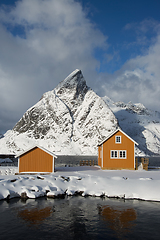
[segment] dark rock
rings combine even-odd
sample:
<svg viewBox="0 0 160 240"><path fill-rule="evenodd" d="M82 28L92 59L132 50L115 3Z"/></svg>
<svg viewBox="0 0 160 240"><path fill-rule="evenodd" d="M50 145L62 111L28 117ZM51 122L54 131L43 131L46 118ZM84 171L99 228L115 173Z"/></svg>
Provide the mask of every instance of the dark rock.
<svg viewBox="0 0 160 240"><path fill-rule="evenodd" d="M24 199L28 199L30 197L28 197L26 192L22 192L21 194L21 198Z"/></svg>

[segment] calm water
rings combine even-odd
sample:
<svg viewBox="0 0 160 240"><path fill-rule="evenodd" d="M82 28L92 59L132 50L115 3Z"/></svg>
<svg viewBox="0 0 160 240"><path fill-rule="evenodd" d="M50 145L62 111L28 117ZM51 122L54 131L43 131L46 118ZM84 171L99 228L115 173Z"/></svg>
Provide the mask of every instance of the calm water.
<svg viewBox="0 0 160 240"><path fill-rule="evenodd" d="M10 202L0 201L0 240L21 239L41 239L76 239L74 240L83 239L146 239L160 239L160 203L134 200L135 201L130 200L126 201L117 199L105 199L90 197L85 198L81 197L67 197L64 199L49 199L41 198L34 200L28 199L25 203L17 199L10 200Z"/></svg>
<svg viewBox="0 0 160 240"><path fill-rule="evenodd" d="M149 166L153 166L160 167L160 157L149 157Z"/></svg>
<svg viewBox="0 0 160 240"><path fill-rule="evenodd" d="M94 161L95 164L98 164L98 157L96 156L65 156L59 155L57 159L55 159L55 166L57 167L61 167L67 165L73 167L78 166L80 165L80 161L87 160L89 161L90 160Z"/></svg>

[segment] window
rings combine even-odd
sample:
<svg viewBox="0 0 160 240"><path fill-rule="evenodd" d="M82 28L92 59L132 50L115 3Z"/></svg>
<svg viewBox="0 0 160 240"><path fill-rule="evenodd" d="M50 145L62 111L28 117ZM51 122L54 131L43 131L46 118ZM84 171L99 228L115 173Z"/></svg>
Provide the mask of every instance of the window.
<svg viewBox="0 0 160 240"><path fill-rule="evenodd" d="M111 151L111 158L118 158L118 151L112 150Z"/></svg>
<svg viewBox="0 0 160 240"><path fill-rule="evenodd" d="M121 158L125 159L126 157L126 151L124 150L120 150L119 153L119 158Z"/></svg>
<svg viewBox="0 0 160 240"><path fill-rule="evenodd" d="M111 150L111 158L114 159L126 159L126 150Z"/></svg>
<svg viewBox="0 0 160 240"><path fill-rule="evenodd" d="M115 136L115 142L117 143L121 143L121 136Z"/></svg>

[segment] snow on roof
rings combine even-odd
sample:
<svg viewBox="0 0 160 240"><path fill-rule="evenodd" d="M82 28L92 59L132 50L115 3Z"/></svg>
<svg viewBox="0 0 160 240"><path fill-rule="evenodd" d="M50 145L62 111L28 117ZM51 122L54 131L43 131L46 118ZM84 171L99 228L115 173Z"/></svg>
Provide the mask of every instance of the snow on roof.
<svg viewBox="0 0 160 240"><path fill-rule="evenodd" d="M34 145L32 146L26 150L25 150L17 155L16 154L15 158L19 157L33 149L37 147L38 148L39 148L49 154L55 157L56 158L58 157L52 152L48 150L41 146L37 145Z"/></svg>
<svg viewBox="0 0 160 240"><path fill-rule="evenodd" d="M111 137L119 131L127 137L133 142L137 145L140 145L130 137L124 132L119 128L118 128L110 134L109 133L108 137L98 144L99 147L101 145L105 142Z"/></svg>

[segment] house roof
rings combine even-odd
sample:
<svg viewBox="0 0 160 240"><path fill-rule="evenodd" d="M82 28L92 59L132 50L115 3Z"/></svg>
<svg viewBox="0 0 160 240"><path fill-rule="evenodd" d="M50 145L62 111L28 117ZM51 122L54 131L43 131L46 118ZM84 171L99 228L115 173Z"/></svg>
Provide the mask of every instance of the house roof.
<svg viewBox="0 0 160 240"><path fill-rule="evenodd" d="M37 147L38 148L44 151L50 155L54 156L56 159L57 157L55 154L41 146L37 145L34 145L32 146L26 150L24 150L24 151L19 153L19 154L15 156L15 158L19 157L33 149Z"/></svg>
<svg viewBox="0 0 160 240"><path fill-rule="evenodd" d="M137 145L140 145L130 137L124 132L119 128L117 129L110 134L109 133L108 137L98 144L99 147L101 145L105 142L111 137L119 131L127 137L133 142Z"/></svg>

